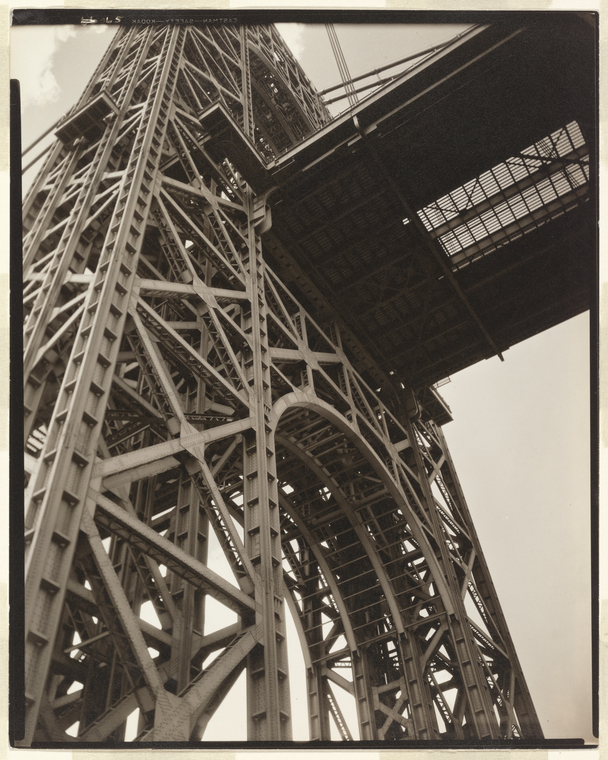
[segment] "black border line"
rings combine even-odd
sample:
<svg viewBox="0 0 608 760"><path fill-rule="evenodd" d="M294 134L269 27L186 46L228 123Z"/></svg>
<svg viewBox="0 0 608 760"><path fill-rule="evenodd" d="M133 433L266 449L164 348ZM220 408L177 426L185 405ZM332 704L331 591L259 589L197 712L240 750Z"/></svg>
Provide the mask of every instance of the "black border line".
<svg viewBox="0 0 608 760"><path fill-rule="evenodd" d="M599 13L595 11L557 10L512 10L452 11L331 9L325 10L249 9L219 10L52 9L14 9L11 13L11 26L48 25L85 25L84 19L92 19L88 23L119 25L178 23L258 24L287 23L397 24L402 23L508 23L547 24L550 18L575 15L584 18L595 28L596 50L596 71L599 71ZM587 744L580 738L559 738L536 742L506 741L453 741L449 743L441 741L381 742L377 741L339 742L229 742L164 742L146 743L34 742L29 749L98 749L163 750L304 749L310 751L329 748L333 751L411 749L472 750L493 749L596 749L598 744ZM19 81L10 80L10 392L9 451L23 451L22 413L23 409L22 326L21 126ZM23 472L21 456L12 456L9 465L9 675L9 739L12 746L23 737L25 722L24 689L24 638L22 562L24 542L23 495ZM599 737L599 664L600 605L599 570L599 464L600 442L599 417L599 339L600 335L599 242L596 237L595 271L590 308L590 437L591 589L592 725L594 736ZM598 177L599 167L599 82L596 76L594 135L596 180L591 183L591 198L599 221Z"/></svg>

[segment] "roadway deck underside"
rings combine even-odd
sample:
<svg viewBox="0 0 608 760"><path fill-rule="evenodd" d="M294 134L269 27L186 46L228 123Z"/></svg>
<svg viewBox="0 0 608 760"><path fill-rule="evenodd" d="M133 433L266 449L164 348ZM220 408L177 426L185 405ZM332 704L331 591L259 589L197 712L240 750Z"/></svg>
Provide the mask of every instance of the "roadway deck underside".
<svg viewBox="0 0 608 760"><path fill-rule="evenodd" d="M595 202L589 167L595 162L594 143L595 78L592 29L582 18L579 25L570 17L565 24L557 18L552 29L502 25L478 30L376 96L372 96L276 161L271 171L278 186L269 196L273 222L264 247L278 273L318 315L322 299L330 303L385 372L393 372L405 386L421 388L590 308L596 247ZM455 209L456 191L470 193ZM441 214L445 224L427 222ZM499 183L486 181L492 169Z"/></svg>

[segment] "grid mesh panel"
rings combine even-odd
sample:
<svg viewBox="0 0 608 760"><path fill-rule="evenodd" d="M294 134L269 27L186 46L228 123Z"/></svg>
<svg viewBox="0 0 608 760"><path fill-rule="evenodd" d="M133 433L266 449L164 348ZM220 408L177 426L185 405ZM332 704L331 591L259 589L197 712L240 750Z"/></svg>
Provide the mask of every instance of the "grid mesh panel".
<svg viewBox="0 0 608 760"><path fill-rule="evenodd" d="M588 195L589 169L588 150L578 124L574 121L545 138L422 209L418 213L427 230L437 238L446 252L451 256L454 268L459 268L523 235L584 202Z"/></svg>

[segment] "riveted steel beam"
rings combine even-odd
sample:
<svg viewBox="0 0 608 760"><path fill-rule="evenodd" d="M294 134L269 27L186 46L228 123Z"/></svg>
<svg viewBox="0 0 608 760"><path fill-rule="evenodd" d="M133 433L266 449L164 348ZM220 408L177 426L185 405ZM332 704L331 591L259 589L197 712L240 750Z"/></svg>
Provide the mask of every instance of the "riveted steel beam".
<svg viewBox="0 0 608 760"><path fill-rule="evenodd" d="M26 521L26 664L28 723L23 743L69 741L117 743L125 740L129 716L140 709L135 742L197 742L243 671L247 679L246 731L253 742L292 739L287 645L286 599L304 652L311 739L332 740L332 720L342 740L409 740L534 737L541 733L444 441L425 400L405 392L389 367L375 362L304 271L305 257L290 270L286 249L297 260L300 249L271 230L280 151L316 149L329 116L309 81L273 27L144 27L121 30L74 110L58 127L59 138L28 198L26 214L26 371L28 506ZM210 597L238 616L238 622L215 630ZM294 235L306 246L332 228L316 224ZM211 529L231 571L218 572L210 545ZM297 176L280 203L292 202L313 172ZM364 181L356 202L361 215L369 209ZM458 53L479 31L451 47ZM329 264L345 253L336 248ZM364 239L379 234L371 225Z"/></svg>

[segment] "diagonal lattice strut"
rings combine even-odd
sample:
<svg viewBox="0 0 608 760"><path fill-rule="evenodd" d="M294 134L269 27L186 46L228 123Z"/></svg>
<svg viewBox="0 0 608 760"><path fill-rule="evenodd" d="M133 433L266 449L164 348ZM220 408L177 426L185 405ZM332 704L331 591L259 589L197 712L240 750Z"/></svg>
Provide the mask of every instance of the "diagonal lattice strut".
<svg viewBox="0 0 608 760"><path fill-rule="evenodd" d="M196 742L242 672L246 672L248 738L255 741L291 740L286 605L294 619L306 664L310 739L330 740L332 723L343 740L489 740L542 737L541 731L438 420L444 405L434 391L405 388L360 347L332 310L317 309L314 287L306 293L275 272L281 252L266 245L276 178L270 171L283 153L320 134L331 117L274 27L137 27L121 28L79 102L57 128L57 140L27 197L24 211L26 472L25 691L27 722L23 745L74 740L108 745L124 740L127 717L140 710L136 741ZM217 629L207 603L211 599L235 613L238 622ZM230 578L213 570L210 530L228 563ZM454 221L445 215L432 223L437 238ZM386 382L381 393L370 379L369 367ZM152 606L159 625L145 621L145 606ZM555 172L533 161L534 173Z"/></svg>

